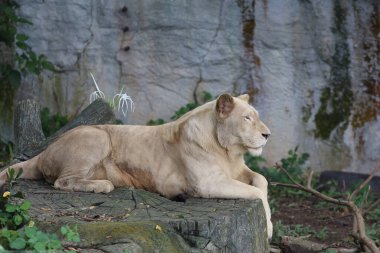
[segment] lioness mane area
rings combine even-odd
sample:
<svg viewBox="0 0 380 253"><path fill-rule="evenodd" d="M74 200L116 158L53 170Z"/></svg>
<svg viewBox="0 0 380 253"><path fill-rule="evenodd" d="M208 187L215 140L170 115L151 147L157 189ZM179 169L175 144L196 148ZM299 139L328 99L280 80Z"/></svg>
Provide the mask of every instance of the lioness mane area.
<svg viewBox="0 0 380 253"><path fill-rule="evenodd" d="M133 187L159 193L169 199L179 195L208 198L231 198L262 199L268 220L268 232L271 237L270 211L267 201L267 182L263 176L250 170L245 164L243 157L247 151L254 155L260 155L271 131L260 121L258 113L248 102L249 95L234 97L224 94L213 100L187 113L177 120L160 126L110 125L80 126L65 133L40 154L31 159L12 166L16 171L23 167L22 178L33 179L44 178L56 188L67 191L103 192L108 193L116 187ZM0 175L0 185L4 184L7 176L5 169Z"/></svg>

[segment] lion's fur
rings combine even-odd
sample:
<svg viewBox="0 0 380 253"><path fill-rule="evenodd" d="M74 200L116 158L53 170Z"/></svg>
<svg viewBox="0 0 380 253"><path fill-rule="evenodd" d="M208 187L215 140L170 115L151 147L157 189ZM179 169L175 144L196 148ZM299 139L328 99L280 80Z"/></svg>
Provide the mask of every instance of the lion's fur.
<svg viewBox="0 0 380 253"><path fill-rule="evenodd" d="M235 198L262 199L267 216L269 237L272 232L269 207L267 200L267 182L264 177L250 170L244 163L243 155L247 151L255 155L259 155L270 133L268 128L260 121L257 111L248 104L248 96L232 97L225 94L215 100L205 104L189 112L174 122L158 126L110 125L86 126L78 127L64 134L39 155L29 160L12 166L16 169L23 168L24 172L23 177L33 179L44 178L58 189L80 191L109 192L115 187L128 186L140 188L159 193L169 198L184 194L196 197L213 198ZM0 176L3 182L6 178L4 171Z"/></svg>

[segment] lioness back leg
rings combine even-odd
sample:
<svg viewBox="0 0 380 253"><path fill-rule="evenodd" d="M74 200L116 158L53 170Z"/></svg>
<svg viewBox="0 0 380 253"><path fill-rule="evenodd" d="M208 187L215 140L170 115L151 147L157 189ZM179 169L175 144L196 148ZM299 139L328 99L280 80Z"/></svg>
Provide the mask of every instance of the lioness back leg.
<svg viewBox="0 0 380 253"><path fill-rule="evenodd" d="M46 154L41 162L42 166L41 170L46 179L53 178L54 186L58 189L69 191L105 192L111 192L115 187L107 178L105 173L104 176L93 178L95 171L104 169L102 163L111 153L111 145L108 133L103 130L93 127L86 126L75 130L61 138L46 150Z"/></svg>

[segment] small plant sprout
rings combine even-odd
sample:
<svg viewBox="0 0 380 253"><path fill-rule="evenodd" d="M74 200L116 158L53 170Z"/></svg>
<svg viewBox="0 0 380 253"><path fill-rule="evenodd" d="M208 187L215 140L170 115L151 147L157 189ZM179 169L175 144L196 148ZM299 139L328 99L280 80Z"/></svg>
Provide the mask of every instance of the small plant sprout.
<svg viewBox="0 0 380 253"><path fill-rule="evenodd" d="M92 93L91 92L90 99L90 103L91 103L100 98L104 100L105 98L105 94L100 90L94 77L92 73L90 73L91 76L93 80L93 81L96 89L97 90Z"/></svg>
<svg viewBox="0 0 380 253"><path fill-rule="evenodd" d="M130 96L127 95L127 93L123 93L123 88L122 88L120 93L115 95L113 99L113 103L115 106L115 99L118 99L118 111L120 111L121 110L124 116L125 118L126 116L126 114L130 106L130 109L133 113L135 106L134 108L134 103ZM129 101L130 105L128 103Z"/></svg>

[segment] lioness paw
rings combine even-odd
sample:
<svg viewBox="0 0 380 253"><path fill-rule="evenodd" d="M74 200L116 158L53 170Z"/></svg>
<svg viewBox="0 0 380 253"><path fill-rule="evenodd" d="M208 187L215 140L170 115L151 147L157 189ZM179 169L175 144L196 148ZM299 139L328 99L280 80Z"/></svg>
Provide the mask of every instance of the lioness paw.
<svg viewBox="0 0 380 253"><path fill-rule="evenodd" d="M62 180L57 180L54 184L55 188L67 191L79 191L88 192L103 193L107 193L111 192L114 188L114 185L108 180L96 180L74 179L76 180L70 179L66 179L64 180L60 179Z"/></svg>
<svg viewBox="0 0 380 253"><path fill-rule="evenodd" d="M114 190L114 186L110 181L106 180L96 180L97 182L97 184L93 191L96 193L108 193Z"/></svg>
<svg viewBox="0 0 380 253"><path fill-rule="evenodd" d="M267 224L268 240L271 240L273 235L273 225L271 221L268 221Z"/></svg>

